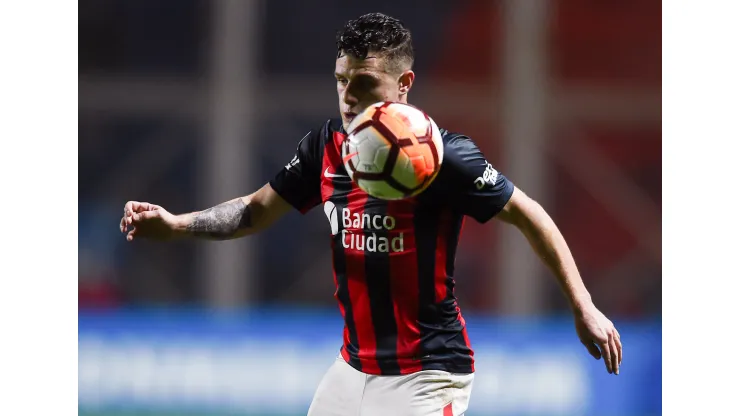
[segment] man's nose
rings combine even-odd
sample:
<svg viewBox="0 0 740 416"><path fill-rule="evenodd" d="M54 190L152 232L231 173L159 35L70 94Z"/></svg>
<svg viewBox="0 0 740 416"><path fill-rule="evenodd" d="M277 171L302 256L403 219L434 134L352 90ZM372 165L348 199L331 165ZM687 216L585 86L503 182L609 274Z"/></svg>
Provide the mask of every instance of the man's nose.
<svg viewBox="0 0 740 416"><path fill-rule="evenodd" d="M354 106L358 103L358 99L352 94L350 93L348 87L346 90L345 88L343 95L343 102L351 107Z"/></svg>

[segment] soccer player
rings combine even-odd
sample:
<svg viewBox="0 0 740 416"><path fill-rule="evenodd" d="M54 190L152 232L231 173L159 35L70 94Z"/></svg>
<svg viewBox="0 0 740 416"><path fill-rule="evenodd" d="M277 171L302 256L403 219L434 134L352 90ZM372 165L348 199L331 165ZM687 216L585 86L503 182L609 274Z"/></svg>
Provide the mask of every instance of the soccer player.
<svg viewBox="0 0 740 416"><path fill-rule="evenodd" d="M594 306L562 234L542 207L496 170L486 159L470 137L442 129L444 157L440 172L428 189L416 197L395 201L378 200L361 191L346 173L341 160L340 147L351 119L370 105L381 101L406 102L415 77L412 67L414 56L411 35L398 19L373 12L350 21L337 33L336 84L341 118L329 119L303 137L292 160L268 183L255 192L202 211L175 216L154 203L127 201L119 227L129 242L142 237L163 240L179 236L221 240L248 236L267 228L293 208L303 213L322 203L330 223L336 299L345 322L342 345L337 358L320 383L308 412L310 416L339 415L461 415L467 410L474 374L474 359L464 320L453 292L455 253L463 220L466 215L483 224L495 217L518 228L556 277L573 311L577 336L595 359L603 358L609 373L618 374L622 358L620 337L612 322Z"/></svg>

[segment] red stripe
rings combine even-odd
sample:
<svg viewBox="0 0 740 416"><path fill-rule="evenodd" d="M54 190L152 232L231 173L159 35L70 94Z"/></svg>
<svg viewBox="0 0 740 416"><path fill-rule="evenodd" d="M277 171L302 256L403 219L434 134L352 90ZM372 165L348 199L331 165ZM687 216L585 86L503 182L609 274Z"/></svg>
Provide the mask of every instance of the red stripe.
<svg viewBox="0 0 740 416"><path fill-rule="evenodd" d="M414 224L413 218L416 204L414 200L388 201L387 215L395 219L396 227L389 233L388 240L397 237L403 232L404 246L404 251L396 253L391 251L389 255L390 259L391 289L397 332L397 356L401 374L410 374L421 370L422 366L418 358L421 341L418 320L419 289L418 282L418 268Z"/></svg>
<svg viewBox="0 0 740 416"><path fill-rule="evenodd" d="M350 338L349 329L345 323L343 331L343 346L341 350L341 354L345 361L349 362L349 356L346 350L346 346L350 344ZM335 286L335 292L334 296L338 303L341 315L344 323L346 314L345 307L339 299L337 294L338 292L338 283L336 273L336 271L332 268ZM334 261L334 252L333 247L332 250L332 261ZM334 246L334 241L332 238L332 247Z"/></svg>
<svg viewBox="0 0 740 416"><path fill-rule="evenodd" d="M332 159L337 163L334 165L341 165L341 146L345 140L347 136L345 134L338 132L334 132L332 138L335 145L332 149L336 155L336 159Z"/></svg>
<svg viewBox="0 0 740 416"><path fill-rule="evenodd" d="M320 173L321 177L321 193L323 201L328 200L332 195L334 191L334 188L332 180L324 175L324 173L328 168L330 173L335 173L338 167L342 166L341 159L340 146L346 136L335 131L333 138L335 146L333 146L329 143L326 144L324 151L322 168Z"/></svg>
<svg viewBox="0 0 740 416"><path fill-rule="evenodd" d="M358 339L359 349L358 356L363 370L372 374L379 374L380 370L376 360L376 353L377 347L372 319L370 303L365 273L365 252L363 239L357 238L363 234L361 220L368 195L353 182L351 191L348 198L349 218L345 218L344 213L338 212L338 220L344 223L342 239L344 247L349 296ZM349 222L348 227L343 221ZM358 243L363 244L358 248ZM355 222L355 218L361 219Z"/></svg>
<svg viewBox="0 0 740 416"><path fill-rule="evenodd" d="M453 416L453 412L452 403L450 403L444 407L443 410L443 416Z"/></svg>
<svg viewBox="0 0 740 416"><path fill-rule="evenodd" d="M334 191L333 181L325 177L322 173L321 184L321 190L322 200L325 201L331 197ZM343 345L340 351L345 361L349 362L349 355L345 347L350 344L350 338L349 329L345 323L343 331ZM343 322L345 319L346 311L344 306L338 297L338 284L336 272L333 266L332 269L333 277L335 285L335 291L334 296L338 303ZM334 165L332 158L330 147L327 146L323 155L322 172L327 168L333 169ZM332 264L335 264L334 259L334 239L331 240L332 250Z"/></svg>
<svg viewBox="0 0 740 416"><path fill-rule="evenodd" d="M448 250L447 243L449 236L451 223L450 218L450 212L444 211L440 217L439 227L437 235L437 242L435 254L435 294L436 302L442 302L447 296L447 288L446 284L447 276L447 248Z"/></svg>

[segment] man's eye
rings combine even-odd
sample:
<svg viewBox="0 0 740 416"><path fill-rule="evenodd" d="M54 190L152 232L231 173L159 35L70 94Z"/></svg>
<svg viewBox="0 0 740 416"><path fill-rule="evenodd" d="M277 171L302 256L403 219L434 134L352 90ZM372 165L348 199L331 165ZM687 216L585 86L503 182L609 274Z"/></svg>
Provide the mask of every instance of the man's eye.
<svg viewBox="0 0 740 416"><path fill-rule="evenodd" d="M338 82L343 85L347 85L348 81L347 79L343 78L338 78L337 81Z"/></svg>

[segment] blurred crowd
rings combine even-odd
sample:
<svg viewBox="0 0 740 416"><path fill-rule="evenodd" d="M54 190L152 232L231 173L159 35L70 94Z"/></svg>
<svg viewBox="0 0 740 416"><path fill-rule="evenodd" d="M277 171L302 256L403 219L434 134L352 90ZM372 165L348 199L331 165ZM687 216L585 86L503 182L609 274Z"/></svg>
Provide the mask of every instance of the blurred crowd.
<svg viewBox="0 0 740 416"><path fill-rule="evenodd" d="M205 208L222 201L207 201L203 191L203 148L209 145L209 133L197 115L210 66L213 25L211 2L205 0L149 1L139 0L83 0L79 8L79 304L80 308L150 305L199 305L209 278L198 271L202 243L184 241L164 244L141 242L128 246L116 226L127 199L150 200L177 213ZM661 66L660 1L553 0L548 7L547 44L548 98L552 103L544 161L547 181L540 199L565 234L589 289L608 314L626 318L661 314L661 131L660 108ZM260 105L277 111L260 111L253 128L258 139L250 141L249 174L243 185L245 195L268 180L291 158L298 140L311 128L336 113L333 87L334 32L347 20L369 11L366 3L324 1L322 8L311 2L272 0L258 2L259 23L255 83L263 87L258 92ZM501 4L495 1L406 1L378 0L372 9L399 17L412 29L417 54L415 91L422 97L449 97L446 102L426 98L439 125L470 135L505 175L510 162L500 156L502 144L500 102L503 37ZM320 208L304 216L291 213L272 229L253 238L257 269L250 303L334 306L327 223ZM467 223L457 258L457 295L467 310L496 311L496 301L489 296L505 276L492 275L501 225ZM541 273L547 291L545 311L558 314L566 307L554 282L544 268ZM159 88L156 96L147 86Z"/></svg>

